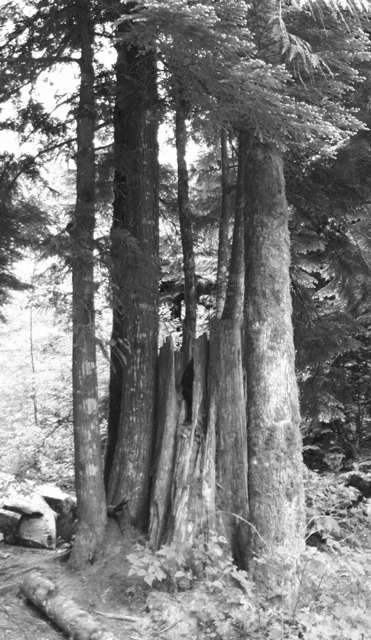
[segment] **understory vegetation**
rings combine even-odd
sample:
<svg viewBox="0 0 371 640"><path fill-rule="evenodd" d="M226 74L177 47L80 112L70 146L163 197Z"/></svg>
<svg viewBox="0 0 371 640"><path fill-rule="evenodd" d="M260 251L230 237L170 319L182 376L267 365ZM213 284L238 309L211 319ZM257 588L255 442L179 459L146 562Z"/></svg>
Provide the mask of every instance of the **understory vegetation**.
<svg viewBox="0 0 371 640"><path fill-rule="evenodd" d="M73 640L180 639L253 640L367 640L371 639L371 9L369 0L129 0L3 0L0 15L0 525L4 607L0 606L0 625L12 640L18 640L24 602L13 598L24 571L21 593ZM26 640L41 634L27 617Z"/></svg>

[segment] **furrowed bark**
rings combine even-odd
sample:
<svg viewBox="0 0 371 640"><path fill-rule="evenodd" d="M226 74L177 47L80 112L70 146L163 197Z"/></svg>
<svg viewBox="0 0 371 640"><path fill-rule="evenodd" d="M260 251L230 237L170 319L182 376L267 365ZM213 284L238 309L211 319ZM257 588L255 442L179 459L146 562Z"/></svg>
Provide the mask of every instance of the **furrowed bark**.
<svg viewBox="0 0 371 640"><path fill-rule="evenodd" d="M220 319L223 312L227 290L229 266L231 254L231 247L229 235L229 231L232 214L231 180L229 163L227 137L226 131L222 128L220 136L221 162L221 187L222 191L221 198L221 211L219 224L217 277L216 288L216 317Z"/></svg>
<svg viewBox="0 0 371 640"><path fill-rule="evenodd" d="M151 501L149 535L149 541L152 548L158 549L163 541L166 528L170 503L172 478L175 454L176 432L179 410L179 401L176 389L176 378L174 344L170 336L160 350L158 370L158 401L157 424L157 439L154 460L155 476L152 490Z"/></svg>
<svg viewBox="0 0 371 640"><path fill-rule="evenodd" d="M218 526L228 541L232 555L239 567L247 569L248 551L248 515L246 407L242 361L241 326L243 314L244 288L244 223L247 153L247 136L241 133L239 137L238 169L234 227L232 249L226 297L222 318L212 326L210 334L209 399L209 415L208 432L215 431L216 445L216 509Z"/></svg>
<svg viewBox="0 0 371 640"><path fill-rule="evenodd" d="M159 264L158 259L158 152L157 137L158 121L155 53L151 50L142 50L135 45L129 47L118 39L117 49L118 55L116 67L117 91L114 117L115 129L114 143L115 149L114 209L111 235L112 279L114 314L110 387L113 393L110 405L108 455L106 459L107 500L112 506L127 500L127 514L131 523L144 530L148 526L150 473L154 426L157 357ZM124 23L118 27L118 37L124 35L128 26Z"/></svg>
<svg viewBox="0 0 371 640"><path fill-rule="evenodd" d="M106 522L106 508L102 469L98 415L98 405L96 359L94 292L94 258L93 251L95 219L94 185L95 181L94 138L95 109L93 55L93 33L89 0L84 0L79 4L78 16L81 50L80 68L81 72L79 108L77 122L77 197L71 234L72 245L73 325L73 408L75 459L75 476L78 514L79 523L70 562L74 565L83 565L94 560L103 541Z"/></svg>
<svg viewBox="0 0 371 640"><path fill-rule="evenodd" d="M304 502L302 449L298 392L295 374L295 354L293 341L292 310L290 288L290 240L288 226L289 211L287 206L282 152L271 142L263 142L251 136L249 158L245 228L246 273L245 292L245 361L247 381L247 404L249 472L249 519L251 523L250 558L250 571L258 587L279 597L290 607L296 596L298 560L304 548ZM259 54L265 61L273 65L281 63L281 5L279 0L260 0L252 9L251 21Z"/></svg>
<svg viewBox="0 0 371 640"><path fill-rule="evenodd" d="M186 106L184 101L179 95L176 100L175 127L176 148L177 154L178 186L178 206L183 258L185 315L183 325L183 336L182 349L184 357L184 363L186 364L191 360L193 344L196 335L197 301L195 269L194 247L191 210L189 198L189 185L188 170L186 158L187 137L186 122Z"/></svg>
<svg viewBox="0 0 371 640"><path fill-rule="evenodd" d="M230 265L227 284L225 303L222 315L223 319L228 319L233 320L236 324L241 325L243 315L244 293L245 265L244 228L244 219L246 204L246 183L248 179L247 172L248 137L246 133L241 131L239 134L238 169L235 208L233 238Z"/></svg>
<svg viewBox="0 0 371 640"><path fill-rule="evenodd" d="M249 470L249 519L251 523L250 556L250 569L257 583L282 596L288 603L295 589L297 561L304 547L304 513L302 455L298 393L294 367L295 357L291 314L290 277L290 242L288 226L288 208L286 200L282 156L273 148L255 141L250 150L248 195L246 226L246 289L245 320ZM258 562L263 556L267 563Z"/></svg>
<svg viewBox="0 0 371 640"><path fill-rule="evenodd" d="M183 405L180 412L177 426L176 447L168 524L166 532L166 542L190 546L201 535L205 534L210 513L213 509L212 501L209 494L206 490L205 475L206 466L213 457L206 448L213 445L208 437L206 429L207 391L208 342L205 335L195 341L193 353L192 418L190 422L185 419L186 410Z"/></svg>

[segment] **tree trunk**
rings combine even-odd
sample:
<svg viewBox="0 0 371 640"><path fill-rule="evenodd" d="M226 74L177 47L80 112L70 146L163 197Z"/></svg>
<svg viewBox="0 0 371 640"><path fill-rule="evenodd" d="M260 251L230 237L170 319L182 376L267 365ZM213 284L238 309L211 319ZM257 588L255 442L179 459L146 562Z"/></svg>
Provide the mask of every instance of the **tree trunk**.
<svg viewBox="0 0 371 640"><path fill-rule="evenodd" d="M235 207L235 217L231 258L225 304L221 320L217 321L211 329L210 336L209 395L209 415L208 432L215 431L216 445L216 506L218 527L227 539L233 556L239 567L247 569L248 519L246 406L244 388L244 379L242 365L241 325L243 314L244 288L244 222L247 146L247 137L241 133L239 143L237 189Z"/></svg>
<svg viewBox="0 0 371 640"><path fill-rule="evenodd" d="M78 7L79 30L81 41L81 53L80 66L81 72L79 108L77 120L77 198L72 230L73 336L73 402L76 490L79 525L70 561L75 565L82 565L89 561L93 561L103 541L106 521L106 506L102 470L98 416L95 329L94 291L94 257L93 252L95 217L94 184L95 180L94 143L94 123L95 117L93 51L93 30L90 15L90 0L83 0Z"/></svg>
<svg viewBox="0 0 371 640"><path fill-rule="evenodd" d="M151 456L154 430L158 321L158 290L159 272L158 249L158 159L157 131L158 127L156 73L156 62L153 50L143 50L134 45L130 46L118 40L117 49L118 55L116 67L117 89L114 117L115 174L114 181L114 209L111 235L112 281L114 312L111 363L109 431L106 464L106 481L108 501L112 506L127 500L127 513L131 523L144 530L148 525ZM123 22L118 28L118 38L122 37L130 26Z"/></svg>
<svg viewBox="0 0 371 640"><path fill-rule="evenodd" d="M152 548L158 549L162 543L167 524L167 519L170 502L170 496L175 453L176 431L178 419L179 407L178 395L176 389L176 375L174 345L170 336L160 350L158 372L158 402L157 435L156 449L154 459L155 477L152 490L150 516L149 541Z"/></svg>
<svg viewBox="0 0 371 640"><path fill-rule="evenodd" d="M216 317L220 319L223 312L227 292L229 265L231 254L229 231L232 214L230 184L231 180L228 153L227 136L226 131L222 128L220 141L221 153L221 211L219 225L218 248L217 280L216 285Z"/></svg>
<svg viewBox="0 0 371 640"><path fill-rule="evenodd" d="M295 359L291 314L290 277L290 243L288 225L288 208L286 200L282 156L273 147L254 141L250 149L248 193L246 224L246 290L245 319L249 472L249 519L251 523L250 558L251 573L258 584L289 601L295 587L295 574L298 559L304 547L304 518L302 445L299 427L300 415L294 363Z"/></svg>
<svg viewBox="0 0 371 640"><path fill-rule="evenodd" d="M241 334L240 325L231 320L223 319L216 322L211 331L210 340L208 431L215 431L216 447L216 509L218 528L227 540L233 557L240 568L247 568L248 517L246 408L242 363Z"/></svg>
<svg viewBox="0 0 371 640"><path fill-rule="evenodd" d="M234 224L232 247L230 264L224 308L222 318L232 320L240 327L243 317L245 266L244 229L244 220L246 201L246 182L248 178L247 173L248 138L246 132L239 132L238 168Z"/></svg>
<svg viewBox="0 0 371 640"><path fill-rule="evenodd" d="M207 448L213 445L207 435L206 426L207 394L208 340L204 334L195 342L192 356L193 368L192 393L192 414L191 421L185 420L187 411L183 401L177 425L176 446L168 524L166 531L167 542L190 546L198 537L206 531L205 523L209 522L209 514L213 512L213 497L206 491L209 473L209 461L214 459Z"/></svg>
<svg viewBox="0 0 371 640"><path fill-rule="evenodd" d="M177 155L178 185L178 207L182 246L183 255L184 285L185 315L183 325L183 337L182 348L185 366L191 360L193 344L196 333L197 305L194 248L191 209L189 198L189 182L186 158L187 137L186 122L186 106L184 101L179 95L176 101L175 128L176 147Z"/></svg>

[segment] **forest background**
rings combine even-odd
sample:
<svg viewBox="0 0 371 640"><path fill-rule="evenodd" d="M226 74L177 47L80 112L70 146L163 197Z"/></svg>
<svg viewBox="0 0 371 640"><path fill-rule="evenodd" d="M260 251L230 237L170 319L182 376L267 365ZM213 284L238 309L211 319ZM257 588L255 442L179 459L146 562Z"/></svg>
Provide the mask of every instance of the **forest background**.
<svg viewBox="0 0 371 640"><path fill-rule="evenodd" d="M313 470L341 472L368 459L370 439L370 135L369 2L228 2L73 2L51 7L41 0L27 3L4 2L1 23L3 130L18 138L19 150L1 153L1 292L4 317L9 291L18 290L15 299L26 299L27 316L8 310L8 322L1 330L3 354L11 354L22 325L27 334L21 362L11 358L18 384L9 386L9 373L3 369L2 467L18 477L36 476L70 486L76 476L81 526L75 541L74 561L93 561L104 538L106 507L148 535L153 548L197 539L213 526L221 531L235 560L266 594L292 602L298 586L298 561L304 549L302 438L305 460ZM316 517L309 511L310 535L326 536L337 528L328 507ZM174 163L158 162L157 133L160 122L162 147L176 147ZM33 273L25 284L16 263L26 256ZM105 465L103 481L99 426L104 435ZM73 334L72 385L67 343ZM95 373L96 349L99 355L99 395ZM158 363L158 346L171 334L166 346ZM9 447L9 432L16 438L19 450ZM75 458L73 462L71 422L74 426ZM299 418L296 378L299 386L301 422ZM71 73L71 85L59 86ZM199 151L189 159L190 144ZM206 331L211 341L196 338Z"/></svg>

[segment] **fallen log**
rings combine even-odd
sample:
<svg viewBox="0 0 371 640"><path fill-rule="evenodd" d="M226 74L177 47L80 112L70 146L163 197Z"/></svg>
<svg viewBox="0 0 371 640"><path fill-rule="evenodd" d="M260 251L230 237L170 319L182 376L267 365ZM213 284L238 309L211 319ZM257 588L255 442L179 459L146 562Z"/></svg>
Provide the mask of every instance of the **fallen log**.
<svg viewBox="0 0 371 640"><path fill-rule="evenodd" d="M60 594L57 586L50 580L39 573L34 572L28 575L23 582L21 586L21 593L35 606L39 609L59 628L72 640L117 640L117 638L110 632L101 627L97 620L87 612L79 607L73 600L67 598Z"/></svg>

